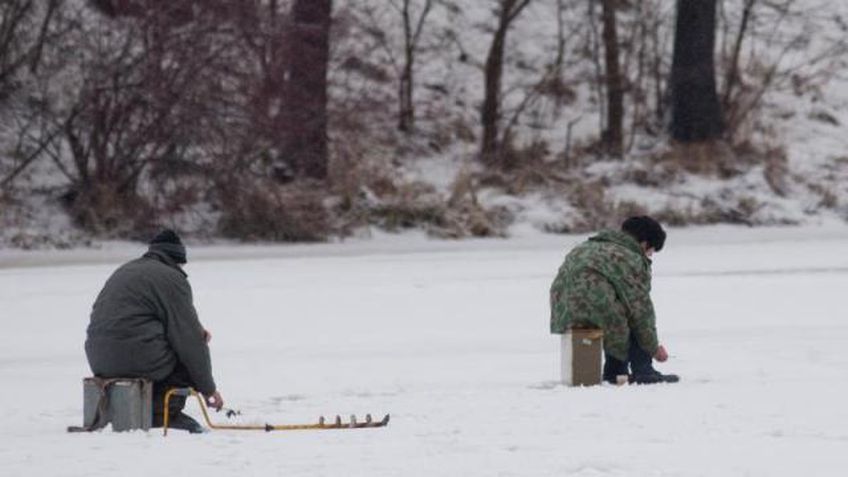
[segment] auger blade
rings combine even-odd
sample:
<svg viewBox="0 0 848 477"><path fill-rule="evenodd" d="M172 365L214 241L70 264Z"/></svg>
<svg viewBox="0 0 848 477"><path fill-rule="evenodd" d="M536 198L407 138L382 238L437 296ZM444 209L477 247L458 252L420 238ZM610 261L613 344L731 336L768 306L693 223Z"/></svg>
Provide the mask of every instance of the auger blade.
<svg viewBox="0 0 848 477"><path fill-rule="evenodd" d="M325 418L321 416L318 423L315 427L321 429L343 429L348 428L352 429L363 428L369 428L384 427L388 424L390 417L387 413L381 421L374 421L371 414L366 414L364 421L360 421L355 415L351 415L348 422L343 422L340 416L336 416L334 421L332 423L328 423Z"/></svg>
<svg viewBox="0 0 848 477"><path fill-rule="evenodd" d="M371 428L384 427L388 425L390 419L390 415L385 415L383 419L379 421L373 421L373 420L370 414L367 414L364 422L356 422L354 419L350 424L350 428Z"/></svg>
<svg viewBox="0 0 848 477"><path fill-rule="evenodd" d="M389 423L390 417L387 413L381 421L374 421L371 414L366 414L365 421L360 421L355 415L351 415L348 422L343 422L340 416L336 416L334 421L332 423L328 423L324 416L320 416L318 423L312 428L319 429L347 429L370 428L385 427Z"/></svg>

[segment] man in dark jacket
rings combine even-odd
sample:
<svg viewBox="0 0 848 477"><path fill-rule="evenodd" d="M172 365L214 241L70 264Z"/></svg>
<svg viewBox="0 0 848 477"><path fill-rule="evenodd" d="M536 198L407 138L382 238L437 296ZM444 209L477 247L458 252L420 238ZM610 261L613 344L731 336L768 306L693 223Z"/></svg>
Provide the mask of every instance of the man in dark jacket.
<svg viewBox="0 0 848 477"><path fill-rule="evenodd" d="M651 255L663 248L667 235L658 222L646 216L628 218L619 230L602 231L576 247L567 255L551 287L551 333L565 333L568 328L601 328L604 332L604 347L605 357L603 380L615 383L619 375L630 375L630 381L642 384L679 381L677 376L661 374L653 368L652 359L662 362L667 360L668 354L657 338L654 308L650 297L651 281Z"/></svg>
<svg viewBox="0 0 848 477"><path fill-rule="evenodd" d="M224 401L217 390L212 374L209 346L210 335L200 324L193 303L191 287L181 266L186 263L186 250L178 235L173 230L164 230L150 242L148 252L116 270L108 280L94 303L85 346L86 353L91 369L96 376L105 378L122 377L139 377L153 380L153 427L162 427L165 391L174 387L194 387L212 408L221 409ZM204 429L194 420L182 413L186 397L172 396L170 403L170 426L201 433Z"/></svg>

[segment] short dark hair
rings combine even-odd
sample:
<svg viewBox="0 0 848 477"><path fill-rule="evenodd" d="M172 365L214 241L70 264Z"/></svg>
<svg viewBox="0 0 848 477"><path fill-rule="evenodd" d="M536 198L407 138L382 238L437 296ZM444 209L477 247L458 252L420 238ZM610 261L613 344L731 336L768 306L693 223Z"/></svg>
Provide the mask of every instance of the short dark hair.
<svg viewBox="0 0 848 477"><path fill-rule="evenodd" d="M621 226L621 230L628 233L635 238L639 243L645 242L657 252L663 248L666 238L666 233L658 222L649 216L634 216L625 220Z"/></svg>

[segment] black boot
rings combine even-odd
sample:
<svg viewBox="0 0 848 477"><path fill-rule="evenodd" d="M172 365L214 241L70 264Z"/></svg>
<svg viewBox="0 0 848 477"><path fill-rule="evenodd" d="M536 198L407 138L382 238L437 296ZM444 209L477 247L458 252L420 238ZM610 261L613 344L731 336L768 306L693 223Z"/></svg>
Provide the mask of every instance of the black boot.
<svg viewBox="0 0 848 477"><path fill-rule="evenodd" d="M679 376L672 374L663 374L653 368L653 357L643 350L639 346L634 333L631 332L630 339L630 344L628 356L632 373L629 379L629 383L644 384L671 383L675 383L679 381Z"/></svg>
<svg viewBox="0 0 848 477"><path fill-rule="evenodd" d="M663 374L653 369L652 372L644 372L637 374L630 375L630 382L637 384L647 384L670 383L677 383L680 379L678 375L672 374Z"/></svg>
<svg viewBox="0 0 848 477"><path fill-rule="evenodd" d="M169 415L168 429L174 429L185 430L191 433L203 433L208 430L191 417L179 410L172 410ZM161 414L154 414L153 417L152 428L160 428L164 426L164 416Z"/></svg>
<svg viewBox="0 0 848 477"><path fill-rule="evenodd" d="M620 375L628 375L628 368L627 363L619 360L606 353L605 354L603 373L603 381L613 384L618 384L617 377Z"/></svg>
<svg viewBox="0 0 848 477"><path fill-rule="evenodd" d="M182 412L181 411L169 420L169 428L184 430L188 431L189 433L196 434L208 432L208 430L191 417Z"/></svg>

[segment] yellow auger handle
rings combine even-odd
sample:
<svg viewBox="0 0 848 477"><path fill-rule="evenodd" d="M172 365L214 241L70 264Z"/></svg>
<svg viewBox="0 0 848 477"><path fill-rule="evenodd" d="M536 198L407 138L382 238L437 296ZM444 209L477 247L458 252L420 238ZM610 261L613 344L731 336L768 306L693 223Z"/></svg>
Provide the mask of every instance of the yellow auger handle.
<svg viewBox="0 0 848 477"><path fill-rule="evenodd" d="M218 425L211 422L206 404L201 395L192 388L173 388L166 392L164 399L163 435L167 436L170 409L169 404L171 395L196 396L205 421L209 428L215 430L259 430L268 432L273 431L302 430L354 429L365 427L385 427L390 419L388 413L381 421L373 422L370 414L366 416L365 425L357 425L356 417L351 415L351 423L342 423L340 416L336 416L334 425L326 425L323 415L317 424L259 425Z"/></svg>
<svg viewBox="0 0 848 477"><path fill-rule="evenodd" d="M261 426L255 425L215 425L210 419L207 407L201 395L192 388L173 388L165 393L164 401L163 435L167 436L169 421L169 413L170 415L169 403L172 395L195 396L197 399L206 424L210 429L219 430L261 430L265 431L272 430L268 425Z"/></svg>
<svg viewBox="0 0 848 477"><path fill-rule="evenodd" d="M185 396L197 395L196 391L191 388L172 388L166 392L164 397L163 422L163 435L167 437L168 425L169 427L170 410L169 405L171 397L175 394Z"/></svg>

